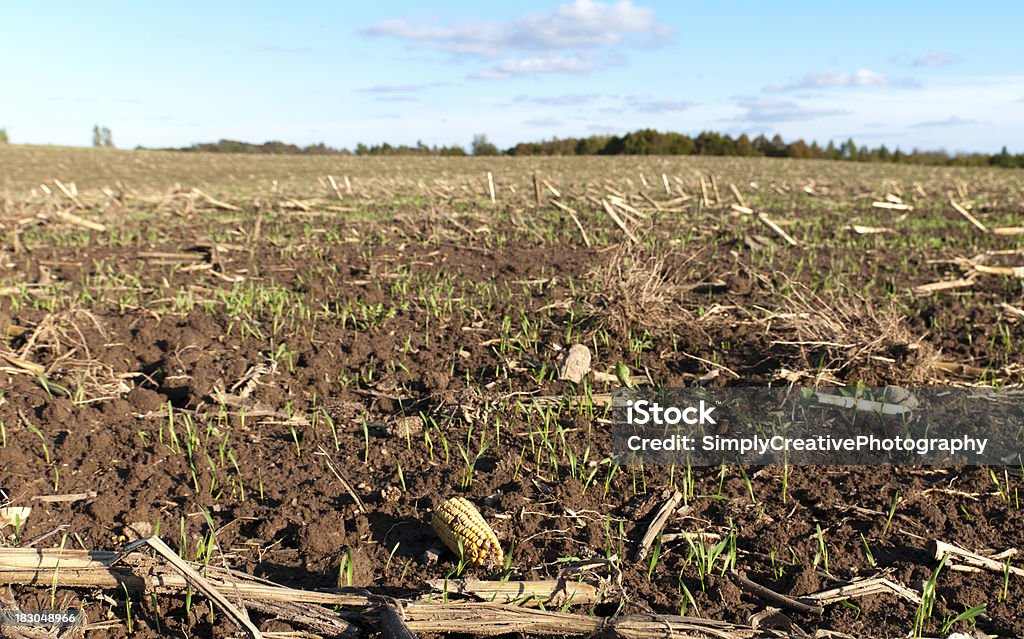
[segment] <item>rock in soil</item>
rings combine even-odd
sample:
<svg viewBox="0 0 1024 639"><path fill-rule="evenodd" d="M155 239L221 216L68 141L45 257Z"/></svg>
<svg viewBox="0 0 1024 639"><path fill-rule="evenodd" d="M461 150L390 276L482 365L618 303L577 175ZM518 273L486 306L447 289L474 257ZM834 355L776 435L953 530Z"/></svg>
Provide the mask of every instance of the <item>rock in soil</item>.
<svg viewBox="0 0 1024 639"><path fill-rule="evenodd" d="M590 370L591 362L591 353L587 346L580 344L575 344L566 351L561 360L558 370L560 379L570 381L574 383L580 383Z"/></svg>

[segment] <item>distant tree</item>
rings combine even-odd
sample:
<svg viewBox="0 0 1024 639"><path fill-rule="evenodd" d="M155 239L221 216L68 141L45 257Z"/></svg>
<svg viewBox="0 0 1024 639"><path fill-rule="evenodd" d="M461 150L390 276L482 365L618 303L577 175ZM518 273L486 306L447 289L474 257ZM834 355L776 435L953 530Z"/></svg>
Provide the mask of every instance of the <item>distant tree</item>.
<svg viewBox="0 0 1024 639"><path fill-rule="evenodd" d="M101 127L98 125L94 125L92 136L92 147L102 147L113 148L114 144L112 138L112 134L109 128L105 127Z"/></svg>
<svg viewBox="0 0 1024 639"><path fill-rule="evenodd" d="M803 158L805 159L811 157L810 149L802 139L797 140L784 146L786 157L797 158Z"/></svg>
<svg viewBox="0 0 1024 639"><path fill-rule="evenodd" d="M748 136L744 133L737 138L735 142L735 149L736 155L747 157L748 156L752 156L756 154L756 152L752 143Z"/></svg>
<svg viewBox="0 0 1024 639"><path fill-rule="evenodd" d="M1017 163L1013 156L1009 153L1007 147L1004 145L998 155L993 156L990 160L990 164L1007 168L1011 168L1017 165ZM1 137L0 141L4 141Z"/></svg>
<svg viewBox="0 0 1024 639"><path fill-rule="evenodd" d="M6 128L0 128L0 144L9 144L9 137ZM1005 146L1004 149L1005 151Z"/></svg>
<svg viewBox="0 0 1024 639"><path fill-rule="evenodd" d="M853 139L849 138L846 142L842 143L839 148L840 155L842 158L855 161L860 159L860 153Z"/></svg>
<svg viewBox="0 0 1024 639"><path fill-rule="evenodd" d="M769 147L769 142L764 134L758 134L751 143L757 155L766 155Z"/></svg>
<svg viewBox="0 0 1024 639"><path fill-rule="evenodd" d="M476 134L473 138L471 147L473 156L492 156L499 155L499 150L494 144L490 142L485 134Z"/></svg>
<svg viewBox="0 0 1024 639"><path fill-rule="evenodd" d="M736 150L735 143L728 135L723 136L722 134L711 131L702 131L694 141L693 148L693 152L698 155L714 155L718 156L727 155L734 155Z"/></svg>
<svg viewBox="0 0 1024 639"><path fill-rule="evenodd" d="M573 147L573 151L578 155L595 155L600 153L609 143L609 136L593 135L578 141Z"/></svg>

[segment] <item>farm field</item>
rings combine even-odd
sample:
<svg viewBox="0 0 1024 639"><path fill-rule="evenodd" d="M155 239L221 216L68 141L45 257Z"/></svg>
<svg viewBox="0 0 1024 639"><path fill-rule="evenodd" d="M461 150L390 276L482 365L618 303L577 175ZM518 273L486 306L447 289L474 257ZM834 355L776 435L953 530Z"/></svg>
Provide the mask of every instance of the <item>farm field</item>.
<svg viewBox="0 0 1024 639"><path fill-rule="evenodd" d="M381 596L412 602L405 620L419 634L585 634L606 631L629 637L944 636L953 630L1005 637L1024 635L1022 467L782 467L670 468L619 465L610 454L607 399L625 366L634 382L663 386L1018 385L1024 381L1024 234L1024 175L1020 171L741 158L414 158L261 156L0 146L0 506L32 508L26 519L0 527L0 548L115 552L154 534L201 571L223 576L227 568L297 589L352 596L351 605L262 601L238 596L265 637L373 634ZM230 617L200 592L171 587L142 593L67 569L7 572L0 558L1 596L29 609L83 608L87 637L242 636ZM450 584L464 579L585 581L596 592L546 603L565 618L508 620L506 607L468 606L473 597ZM468 567L440 546L429 516L442 499L460 494L477 505L503 545L506 566ZM558 378L559 353L574 343L590 348L593 370L579 385ZM641 538L665 503L671 504L663 532L637 561ZM868 578L884 585L864 596L825 596L826 591ZM982 555L995 567L935 554L936 541ZM785 596L782 604L755 591L743 578ZM431 593L425 582L448 578L451 588Z"/></svg>

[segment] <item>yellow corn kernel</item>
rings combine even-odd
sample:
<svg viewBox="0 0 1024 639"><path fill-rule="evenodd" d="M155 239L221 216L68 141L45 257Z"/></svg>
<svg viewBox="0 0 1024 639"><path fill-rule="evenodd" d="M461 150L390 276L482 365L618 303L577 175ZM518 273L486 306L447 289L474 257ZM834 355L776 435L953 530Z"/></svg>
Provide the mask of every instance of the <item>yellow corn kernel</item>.
<svg viewBox="0 0 1024 639"><path fill-rule="evenodd" d="M467 563L480 565L501 566L504 562L503 552L495 534L476 507L464 497L454 497L445 501L436 508L432 517L432 526L444 544L454 553L462 557Z"/></svg>

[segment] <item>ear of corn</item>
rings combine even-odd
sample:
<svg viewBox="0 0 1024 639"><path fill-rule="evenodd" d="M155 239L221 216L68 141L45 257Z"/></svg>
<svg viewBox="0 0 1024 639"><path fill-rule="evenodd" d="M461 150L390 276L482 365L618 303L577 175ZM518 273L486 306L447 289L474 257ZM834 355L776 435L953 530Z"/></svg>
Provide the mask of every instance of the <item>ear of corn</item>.
<svg viewBox="0 0 1024 639"><path fill-rule="evenodd" d="M442 541L452 552L461 557L470 564L500 566L504 563L503 551L495 534L476 507L467 499L460 497L453 497L440 504L435 510L432 517L432 526Z"/></svg>

